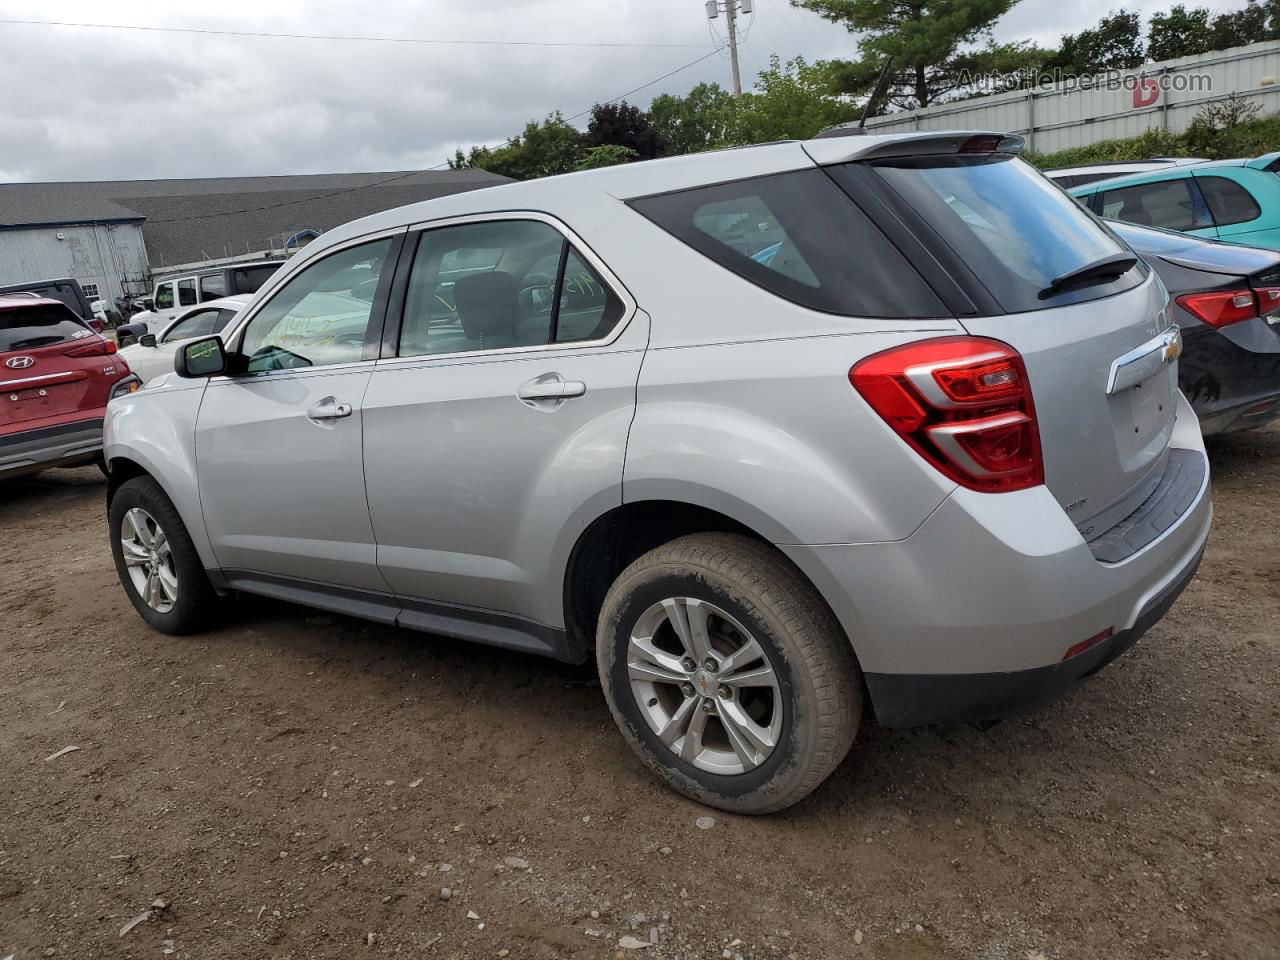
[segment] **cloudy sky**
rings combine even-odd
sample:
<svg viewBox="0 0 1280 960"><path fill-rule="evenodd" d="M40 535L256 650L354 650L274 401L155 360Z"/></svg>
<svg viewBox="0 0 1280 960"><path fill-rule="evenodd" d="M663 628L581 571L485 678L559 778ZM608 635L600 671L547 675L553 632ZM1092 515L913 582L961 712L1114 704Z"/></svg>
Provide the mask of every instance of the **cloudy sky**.
<svg viewBox="0 0 1280 960"><path fill-rule="evenodd" d="M556 108L570 116L683 67L714 49L702 0L279 0L222 0L208 4L165 4L137 0L0 0L0 99L0 182L402 170L438 165L458 146L499 141ZM854 40L844 29L790 6L789 0L757 0L741 58L745 84L773 54L819 59L854 55ZM1091 24L1115 6L1111 0L1022 0L995 30L1000 40L1029 39L1045 45ZM19 24L18 19L225 31L450 40L517 41L535 45L511 46L293 39ZM702 79L728 83L728 61L718 53L634 94L631 101L644 105L658 92L682 93ZM1170 3L1145 0L1126 4L1147 14ZM1235 0L1201 0L1215 10L1239 7Z"/></svg>

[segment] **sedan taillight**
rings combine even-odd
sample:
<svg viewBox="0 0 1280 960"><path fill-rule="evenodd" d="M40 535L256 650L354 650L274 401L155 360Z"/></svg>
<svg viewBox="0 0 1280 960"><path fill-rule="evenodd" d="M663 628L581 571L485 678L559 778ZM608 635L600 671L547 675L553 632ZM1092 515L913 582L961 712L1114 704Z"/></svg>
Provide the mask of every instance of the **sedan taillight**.
<svg viewBox="0 0 1280 960"><path fill-rule="evenodd" d="M1022 357L1007 344L977 337L947 337L912 343L875 354L855 364L848 374L852 385L890 427L937 469L965 487L986 492L1003 492L1028 488L1044 483L1043 464L1032 396Z"/></svg>
<svg viewBox="0 0 1280 960"><path fill-rule="evenodd" d="M1185 294L1178 296L1176 302L1203 323L1215 328L1220 328L1274 312L1280 308L1280 287L1260 287L1255 290L1245 289Z"/></svg>

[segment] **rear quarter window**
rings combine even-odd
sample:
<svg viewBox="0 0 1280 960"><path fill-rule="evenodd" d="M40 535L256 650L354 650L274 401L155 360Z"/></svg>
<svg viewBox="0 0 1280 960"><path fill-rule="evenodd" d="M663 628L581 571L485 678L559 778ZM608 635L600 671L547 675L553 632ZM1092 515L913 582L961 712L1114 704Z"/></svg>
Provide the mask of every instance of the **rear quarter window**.
<svg viewBox="0 0 1280 960"><path fill-rule="evenodd" d="M942 303L904 256L867 217L823 172L813 169L708 186L631 200L628 205L690 247L756 286L805 307L833 314L878 318L936 317L948 313Z"/></svg>
<svg viewBox="0 0 1280 960"><path fill-rule="evenodd" d="M1262 214L1259 206L1246 189L1239 184L1225 177L1196 175L1196 179L1216 225L1221 226L1247 222L1257 218Z"/></svg>

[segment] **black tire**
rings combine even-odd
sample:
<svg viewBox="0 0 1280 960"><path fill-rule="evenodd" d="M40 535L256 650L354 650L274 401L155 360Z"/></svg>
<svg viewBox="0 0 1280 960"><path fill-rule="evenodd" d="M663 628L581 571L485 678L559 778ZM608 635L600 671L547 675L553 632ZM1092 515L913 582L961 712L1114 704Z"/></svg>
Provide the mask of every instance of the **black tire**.
<svg viewBox="0 0 1280 960"><path fill-rule="evenodd" d="M109 533L112 552L121 584L137 612L152 627L164 633L178 635L194 633L208 626L217 609L216 596L184 524L168 496L152 478L144 476L128 480L119 487L111 501L109 511ZM149 605L133 582L126 565L121 532L128 512L139 507L151 516L167 537L172 559L172 570L177 580L177 596L171 609L162 612Z"/></svg>
<svg viewBox="0 0 1280 960"><path fill-rule="evenodd" d="M845 757L855 738L862 712L862 678L847 637L816 590L787 559L769 546L740 535L716 533L685 536L648 552L622 572L604 599L597 635L597 665L608 705L625 739L645 764L676 791L708 805L736 813L759 814L775 812L796 803L819 786ZM627 652L633 628L654 604L678 596L714 604L738 622L759 643L777 679L782 713L781 732L766 759L754 768L726 776L693 766L661 742L637 701L631 685ZM771 693L769 711L778 708ZM703 704L710 712L723 705Z"/></svg>

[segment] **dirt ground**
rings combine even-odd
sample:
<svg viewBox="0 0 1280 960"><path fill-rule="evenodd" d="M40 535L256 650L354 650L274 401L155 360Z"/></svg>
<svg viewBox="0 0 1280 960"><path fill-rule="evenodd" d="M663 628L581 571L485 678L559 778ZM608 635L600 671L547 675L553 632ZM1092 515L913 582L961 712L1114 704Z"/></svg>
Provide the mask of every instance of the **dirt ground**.
<svg viewBox="0 0 1280 960"><path fill-rule="evenodd" d="M0 958L208 958L401 957L874 958L878 960L1026 960L1030 958L1280 958L1280 545L1280 430L1231 437L1213 445L1217 522L1201 573L1167 618L1132 651L1063 703L983 732L967 727L899 732L865 729L849 759L813 797L781 816L748 819L706 810L662 789L622 745L591 676L571 668L264 601L241 601L225 623L200 638L167 638L144 627L117 584L105 537L102 478L91 468L0 485Z"/></svg>

